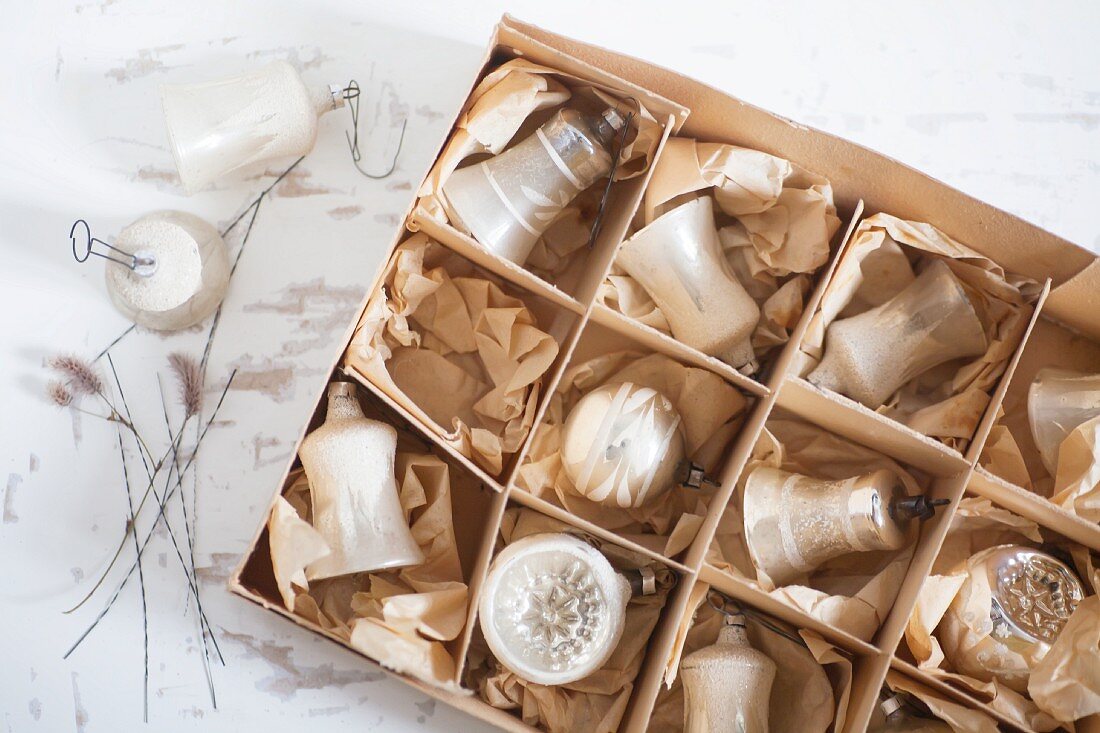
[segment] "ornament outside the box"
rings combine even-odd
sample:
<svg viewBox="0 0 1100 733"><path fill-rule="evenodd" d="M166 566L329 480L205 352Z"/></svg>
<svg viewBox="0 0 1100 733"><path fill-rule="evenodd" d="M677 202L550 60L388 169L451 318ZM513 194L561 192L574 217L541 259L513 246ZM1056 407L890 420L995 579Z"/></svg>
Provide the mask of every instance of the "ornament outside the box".
<svg viewBox="0 0 1100 733"><path fill-rule="evenodd" d="M616 109L608 108L599 115L590 115L571 108L563 108L527 138L496 156L454 171L443 185L443 192L452 217L489 251L521 265L525 262L538 239L569 203L612 169L615 138L627 123Z"/></svg>
<svg viewBox="0 0 1100 733"><path fill-rule="evenodd" d="M907 707L904 698L897 694L892 694L880 704L880 709L886 719L883 724L872 729L867 733L953 733L953 728L942 720L914 715Z"/></svg>
<svg viewBox="0 0 1100 733"><path fill-rule="evenodd" d="M777 586L790 585L830 559L851 553L899 550L910 541L909 527L913 519L923 520L931 517L936 506L945 504L947 500L930 500L923 495L909 496L893 472L883 470L838 481L823 480L768 467L758 467L749 474L744 489L744 516L746 543L755 566Z"/></svg>
<svg viewBox="0 0 1100 733"><path fill-rule="evenodd" d="M966 575L963 583L937 628L936 634L945 656L955 671L986 682L996 679L1017 692L1026 692L1032 666L1044 657L1084 595L1083 586L1071 568L1050 554L1023 546L1004 545L985 549L970 558L955 571Z"/></svg>
<svg viewBox="0 0 1100 733"><path fill-rule="evenodd" d="M590 500L608 506L623 508L636 508L656 499L678 483L697 488L703 479L701 467L687 460L681 418L669 399L655 390L629 382L606 384L591 391L579 400L569 413L563 428L561 455L563 469L578 493Z"/></svg>
<svg viewBox="0 0 1100 733"><path fill-rule="evenodd" d="M684 733L767 733L770 695L777 669L773 660L750 645L745 630L745 616L740 614L726 614L717 641L710 646L697 650L683 659L680 665L680 675L684 689Z"/></svg>
<svg viewBox="0 0 1100 733"><path fill-rule="evenodd" d="M338 85L311 89L306 86L295 69L285 61L275 61L257 70L232 77L200 83L161 85L160 92L172 150L182 184L188 193L193 193L222 178L241 169L279 158L302 156L309 152L315 143L319 116L344 105L344 88Z"/></svg>
<svg viewBox="0 0 1100 733"><path fill-rule="evenodd" d="M1087 374L1056 368L1044 368L1038 372L1029 390L1028 399L1028 417L1034 441L1047 470L1052 476L1056 473L1061 444L1076 428L1100 415L1100 374Z"/></svg>
<svg viewBox="0 0 1100 733"><path fill-rule="evenodd" d="M204 220L187 212L164 210L145 215L122 230L113 245L92 236L85 220L76 220L70 231L74 256L81 263L93 254L108 261L105 273L107 289L111 301L120 312L136 324L155 330L170 331L186 328L203 320L218 308L228 289L230 267L225 243L216 229Z"/></svg>
<svg viewBox="0 0 1100 733"><path fill-rule="evenodd" d="M872 409L877 409L898 389L927 370L954 359L980 355L987 349L988 343L982 323L961 284L944 262L936 258L911 284L889 301L858 315L833 322L827 329L824 358L808 376L809 382L849 397Z"/></svg>
<svg viewBox="0 0 1100 733"><path fill-rule="evenodd" d="M312 524L330 546L331 553L315 561L305 569L308 580L414 565L424 561L423 553L412 536L401 506L394 472L397 438L394 428L384 423L366 418L357 399L355 385L347 382L332 382L328 388L328 404L325 422L303 440L299 453L308 481L312 504Z"/></svg>
<svg viewBox="0 0 1100 733"><path fill-rule="evenodd" d="M601 668L616 648L625 626L626 606L632 594L632 580L617 572L603 554L581 539L561 532L531 535L507 545L494 559L482 588L479 606L479 622L488 646L501 664L527 681L544 685L562 685L584 678ZM642 578L636 589L645 595L656 591L653 573L634 573Z"/></svg>
<svg viewBox="0 0 1100 733"><path fill-rule="evenodd" d="M760 317L759 307L732 272L722 252L714 220L712 198L703 196L667 212L623 243L616 261L646 290L668 322L674 337L691 347L718 358L736 368L748 367L755 372L751 337Z"/></svg>

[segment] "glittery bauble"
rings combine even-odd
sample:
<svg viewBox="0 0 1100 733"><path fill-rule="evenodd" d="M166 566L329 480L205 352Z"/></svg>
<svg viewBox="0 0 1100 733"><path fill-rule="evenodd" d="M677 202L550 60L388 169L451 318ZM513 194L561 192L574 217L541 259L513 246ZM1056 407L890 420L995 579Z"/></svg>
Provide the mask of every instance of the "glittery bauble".
<svg viewBox="0 0 1100 733"><path fill-rule="evenodd" d="M623 630L626 604L630 597L629 584L596 549L579 539L568 534L540 534L527 537L510 544L494 559L482 590L479 606L479 620L487 643L500 663L528 681L546 685L560 685L582 679L600 668L615 649Z"/></svg>
<svg viewBox="0 0 1100 733"><path fill-rule="evenodd" d="M1022 546L1004 545L987 549L974 555L957 570L966 574L964 582L937 629L937 636L946 657L956 671L987 682L995 679L1020 692L1026 691L1031 668L1044 657L1084 595L1082 583L1067 565L1049 554Z"/></svg>
<svg viewBox="0 0 1100 733"><path fill-rule="evenodd" d="M770 695L776 672L776 665L770 658L750 645L745 632L743 615L728 618L715 644L695 651L681 661L680 674L684 687L685 733L767 733Z"/></svg>
<svg viewBox="0 0 1100 733"><path fill-rule="evenodd" d="M578 493L597 503L625 508L638 507L658 497L673 486L686 455L680 417L669 399L655 390L628 382L600 386L587 394L573 407L564 425L561 453L563 467Z"/></svg>

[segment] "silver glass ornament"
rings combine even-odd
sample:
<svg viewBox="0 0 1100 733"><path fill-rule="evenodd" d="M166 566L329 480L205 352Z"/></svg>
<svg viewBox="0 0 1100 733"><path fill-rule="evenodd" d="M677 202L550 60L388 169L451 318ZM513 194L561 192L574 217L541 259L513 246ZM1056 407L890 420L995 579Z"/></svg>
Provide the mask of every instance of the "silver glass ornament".
<svg viewBox="0 0 1100 733"><path fill-rule="evenodd" d="M1028 416L1032 435L1044 465L1051 476L1056 473L1061 444L1076 428L1100 415L1100 374L1087 374L1056 368L1045 368L1039 371L1029 389L1028 400Z"/></svg>
<svg viewBox="0 0 1100 733"><path fill-rule="evenodd" d="M560 110L530 136L496 156L454 171L443 185L442 190L455 223L469 231L478 242L495 254L522 265L543 233L575 197L611 171L613 142L626 121L613 107L594 117L569 107Z"/></svg>
<svg viewBox="0 0 1100 733"><path fill-rule="evenodd" d="M911 284L889 301L858 315L833 322L826 331L825 353L821 362L807 377L811 383L849 397L872 409L878 408L898 389L927 370L954 359L981 355L987 349L988 343L981 321L961 284L944 262L936 258Z"/></svg>
<svg viewBox="0 0 1100 733"><path fill-rule="evenodd" d="M1056 557L1036 549L1015 545L1001 545L978 552L961 566L965 581L936 629L945 656L956 671L984 681L998 680L1016 691L1025 693L1032 666L1043 658L1084 596L1083 585L1072 569ZM988 608L982 607L977 618L973 618L975 599L980 606L988 597ZM972 639L984 635L976 644Z"/></svg>
<svg viewBox="0 0 1100 733"><path fill-rule="evenodd" d="M547 533L529 536L511 543L494 558L480 594L479 622L487 644L499 662L524 679L542 685L561 685L581 679L601 668L613 652L623 632L627 603L632 595L629 581L617 572L600 552L579 538L566 534Z"/></svg>
<svg viewBox="0 0 1100 733"><path fill-rule="evenodd" d="M629 382L599 386L581 398L569 413L563 428L561 455L563 468L578 493L597 503L624 508L634 508L653 500L674 486L685 464L685 445L680 416L669 399L655 390Z"/></svg>
<svg viewBox="0 0 1100 733"><path fill-rule="evenodd" d="M330 546L331 553L315 561L305 569L308 580L420 564L425 558L409 529L400 501L395 475L397 435L393 426L364 417L353 383L333 382L328 387L328 404L325 422L305 437L299 450L299 455L308 480L312 504L312 524Z"/></svg>
<svg viewBox="0 0 1100 733"><path fill-rule="evenodd" d="M715 643L694 652L683 659L680 666L680 675L684 689L684 733L767 733L771 689L777 669L773 660L749 644L745 629L745 617L739 613L725 616L718 638Z"/></svg>
<svg viewBox="0 0 1100 733"><path fill-rule="evenodd" d="M914 715L907 707L902 695L892 694L880 703L880 710L886 718L881 725L871 728L867 733L953 733L953 728L942 720Z"/></svg>
<svg viewBox="0 0 1100 733"><path fill-rule="evenodd" d="M755 566L777 586L787 585L802 578L830 559L851 553L898 550L910 541L909 525L914 518L923 519L932 516L934 507L947 502L919 496L909 497L894 472L883 470L838 481L823 480L770 467L758 467L749 474L744 487L744 517L746 542Z"/></svg>

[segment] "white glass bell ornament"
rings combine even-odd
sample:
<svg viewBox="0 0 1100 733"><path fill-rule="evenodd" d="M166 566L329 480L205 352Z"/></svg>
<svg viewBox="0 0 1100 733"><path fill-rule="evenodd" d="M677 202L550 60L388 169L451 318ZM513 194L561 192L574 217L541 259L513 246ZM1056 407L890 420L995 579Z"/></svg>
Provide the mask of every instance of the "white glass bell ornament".
<svg viewBox="0 0 1100 733"><path fill-rule="evenodd" d="M491 252L521 265L526 261L537 240L567 205L579 194L611 171L615 138L627 123L617 110L609 107L599 115L590 115L571 108L563 108L527 138L496 156L455 171L448 177L442 189L452 222L469 231L478 242Z"/></svg>
<svg viewBox="0 0 1100 733"><path fill-rule="evenodd" d="M746 541L754 565L777 586L788 585L802 578L830 559L851 553L899 550L911 541L909 528L913 519L923 520L932 517L936 506L947 504L946 500L930 500L923 495L909 496L894 473L883 470L838 481L828 481L768 467L757 467L745 480L743 509Z"/></svg>
<svg viewBox="0 0 1100 733"><path fill-rule="evenodd" d="M107 260L105 279L110 300L120 312L136 324L155 330L170 331L186 328L200 322L215 311L222 301L228 288L230 269L225 243L216 229L204 220L186 212L165 210L149 213L122 229L113 246L92 236L85 220L75 222L70 232L74 255L82 263L92 254ZM111 253L96 250L97 245L109 249Z"/></svg>
<svg viewBox="0 0 1100 733"><path fill-rule="evenodd" d="M880 703L880 709L885 718L884 722L879 726L871 728L868 733L953 733L954 729L944 721L935 718L923 717L915 715L907 708L904 700L900 695L892 694Z"/></svg>
<svg viewBox="0 0 1100 733"><path fill-rule="evenodd" d="M1002 545L981 551L964 562L955 572L966 573L964 582L935 631L945 656L955 671L986 682L997 680L1018 692L1026 692L1032 667L1045 656L1084 596L1083 586L1072 569L1054 556L1024 546Z"/></svg>
<svg viewBox="0 0 1100 733"><path fill-rule="evenodd" d="M658 306L668 322L674 337L688 345L738 368L754 361L750 339L760 317L759 307L731 270L722 252L714 220L712 197L703 196L669 211L638 232L623 244L617 256L617 261L629 275L639 282Z"/></svg>
<svg viewBox="0 0 1100 733"><path fill-rule="evenodd" d="M1076 428L1100 415L1100 374L1087 374L1056 368L1044 368L1038 372L1029 390L1028 399L1028 416L1033 438L1047 471L1053 476L1056 472L1061 444Z"/></svg>
<svg viewBox="0 0 1100 733"><path fill-rule="evenodd" d="M775 662L762 652L753 648L746 635L744 614L726 614L716 643L693 652L682 660L679 673L684 687L684 733L767 733L771 689L777 670Z"/></svg>
<svg viewBox="0 0 1100 733"><path fill-rule="evenodd" d="M328 386L328 403L325 422L305 437L298 453L308 480L312 504L312 524L330 546L331 553L306 566L307 579L312 580L342 575L415 565L424 562L424 556L412 535L401 507L395 475L397 435L393 426L364 417L353 383L335 382Z"/></svg>
<svg viewBox="0 0 1100 733"><path fill-rule="evenodd" d="M630 582L615 570L603 554L581 539L568 534L547 533L528 536L506 546L493 560L480 595L479 622L487 644L500 663L528 681L545 685L561 685L581 679L601 668L614 651L623 632L627 604L632 594Z"/></svg>
<svg viewBox="0 0 1100 733"><path fill-rule="evenodd" d="M988 344L982 323L962 286L946 264L937 258L912 283L888 302L855 316L833 322L826 331L825 353L821 363L808 375L808 380L818 386L847 396L872 409L878 408L898 389L927 370L954 359L977 356L985 352Z"/></svg>
<svg viewBox="0 0 1100 733"><path fill-rule="evenodd" d="M306 86L295 69L285 61L276 61L254 71L218 80L189 84L164 84L159 87L172 150L181 182L188 193L193 193L222 178L243 168L278 158L303 156L311 150L316 139L319 116L344 105L343 87L335 85L311 89Z"/></svg>

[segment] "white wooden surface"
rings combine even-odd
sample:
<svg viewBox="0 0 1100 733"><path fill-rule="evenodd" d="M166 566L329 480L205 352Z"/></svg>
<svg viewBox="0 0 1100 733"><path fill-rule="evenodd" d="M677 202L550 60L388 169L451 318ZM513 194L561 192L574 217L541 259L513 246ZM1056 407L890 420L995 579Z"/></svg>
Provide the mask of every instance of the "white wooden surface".
<svg viewBox="0 0 1100 733"><path fill-rule="evenodd" d="M178 191L159 108L157 83L212 78L278 58L290 60L314 83L359 79L365 89L364 120L374 131L366 145L367 160L381 162L402 116L409 119L406 145L396 175L380 183L360 178L347 162L344 113L326 116L317 147L290 182L265 203L231 289L211 360L211 396L233 366L241 370L199 463L197 562L204 600L227 660L213 672L219 709L211 707L177 558L162 531L147 553L150 653L149 730L288 731L310 728L373 730L480 730L477 723L365 668L361 659L225 592L224 579L253 534L307 410L312 390L398 223L398 219L476 68L492 25L504 9L532 22L685 72L779 113L867 144L1094 250L1100 248L1100 56L1095 43L1100 7L1093 3L825 3L808 1L740 7L726 2L632 3L555 2L455 3L303 2L61 0L5 4L0 40L0 263L2 520L0 524L0 730L114 732L141 729L142 649L141 600L136 583L128 584L111 614L68 661L60 657L105 601L119 574L80 613L62 615L102 570L123 528L124 504L112 426L45 404L43 359L61 350L93 355L127 326L106 301L100 264L75 265L65 236L72 219L84 216L104 239L149 209L179 207L225 225L266 183L252 179L186 199ZM162 445L156 379L170 350L200 351L202 330L165 337L136 331L114 353L137 421Z"/></svg>

